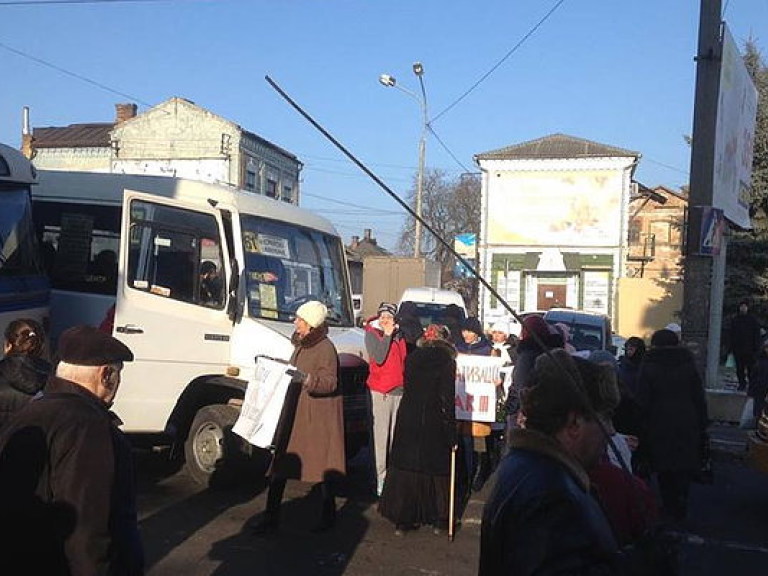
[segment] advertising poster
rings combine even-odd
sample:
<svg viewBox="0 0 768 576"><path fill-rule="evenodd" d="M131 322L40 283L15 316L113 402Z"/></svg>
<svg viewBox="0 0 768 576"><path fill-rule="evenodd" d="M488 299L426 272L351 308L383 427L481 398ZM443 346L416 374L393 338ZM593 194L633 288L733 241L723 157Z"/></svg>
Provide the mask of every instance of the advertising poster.
<svg viewBox="0 0 768 576"><path fill-rule="evenodd" d="M549 173L538 172L502 174L488 198L488 244L511 244L535 246L616 246L621 244L621 217L622 175L614 171L591 170L587 171L568 171Z"/></svg>

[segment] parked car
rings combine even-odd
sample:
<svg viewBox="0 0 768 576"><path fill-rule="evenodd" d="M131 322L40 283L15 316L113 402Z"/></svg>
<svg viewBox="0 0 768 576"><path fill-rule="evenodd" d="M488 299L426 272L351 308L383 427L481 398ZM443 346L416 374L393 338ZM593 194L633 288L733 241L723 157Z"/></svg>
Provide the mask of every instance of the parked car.
<svg viewBox="0 0 768 576"><path fill-rule="evenodd" d="M612 336L612 344L615 348L615 352L614 354L618 360L619 357L624 354L624 348L627 338L614 333Z"/></svg>
<svg viewBox="0 0 768 576"><path fill-rule="evenodd" d="M416 309L416 313L423 327L425 327L432 323L439 323L443 321L443 314L446 307L453 304L460 308L465 318L467 317L467 312L465 303L463 297L457 291L430 287L415 287L405 289L400 299L398 306L407 301L413 303Z"/></svg>
<svg viewBox="0 0 768 576"><path fill-rule="evenodd" d="M611 320L607 315L577 310L561 308L554 308L547 311L543 317L550 324L562 323L570 327L571 343L578 351L608 350L615 354L616 348L612 341L612 333Z"/></svg>

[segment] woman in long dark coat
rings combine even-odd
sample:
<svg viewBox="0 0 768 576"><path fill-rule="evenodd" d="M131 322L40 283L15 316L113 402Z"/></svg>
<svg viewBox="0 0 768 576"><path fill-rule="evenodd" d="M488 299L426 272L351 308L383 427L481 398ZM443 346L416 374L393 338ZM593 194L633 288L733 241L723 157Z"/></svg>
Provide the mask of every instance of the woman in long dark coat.
<svg viewBox="0 0 768 576"><path fill-rule="evenodd" d="M280 508L287 479L295 479L315 484L322 498L320 522L311 530L321 532L334 528L336 517L334 483L346 474L343 421L343 399L338 383L338 357L336 349L328 337L328 327L326 323L327 307L319 301L308 301L297 309L294 324L296 328L291 340L295 347L290 363L299 370L294 379L302 383L287 447L284 452L276 453L271 468L267 504L264 514L250 525L255 535L270 535L279 528Z"/></svg>
<svg viewBox="0 0 768 576"><path fill-rule="evenodd" d="M687 502L690 485L696 472L700 470L703 456L702 449L708 423L707 409L703 384L690 351L678 344L677 336L669 330L664 329L654 333L651 340L651 346L643 358L638 375L638 400L643 420L639 448L649 460L651 471L657 474L663 512L668 519L676 522L684 520L687 512Z"/></svg>
<svg viewBox="0 0 768 576"><path fill-rule="evenodd" d="M417 343L417 348L406 357L404 393L399 408L385 484L379 503L379 512L395 524L397 535L421 525L432 525L437 533L447 528L449 513L451 452L456 444L455 400L456 352L450 340L450 334L444 326L429 325Z"/></svg>

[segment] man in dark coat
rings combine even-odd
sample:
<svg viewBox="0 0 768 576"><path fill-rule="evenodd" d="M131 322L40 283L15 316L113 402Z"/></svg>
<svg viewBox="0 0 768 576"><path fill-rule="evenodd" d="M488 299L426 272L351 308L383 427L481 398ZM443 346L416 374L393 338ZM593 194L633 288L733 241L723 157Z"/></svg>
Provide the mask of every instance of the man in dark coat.
<svg viewBox="0 0 768 576"><path fill-rule="evenodd" d="M123 363L134 359L131 351L118 340L90 326L78 326L64 332L59 339L57 373L46 386L42 395L29 403L14 415L0 438L0 518L7 523L5 534L14 536L0 539L3 562L22 567L25 573L86 575L103 574L132 576L144 573L144 558L138 527L132 455L129 443L118 427L119 421L109 410L119 387Z"/></svg>
<svg viewBox="0 0 768 576"><path fill-rule="evenodd" d="M691 352L678 344L677 336L671 331L664 329L656 332L652 335L650 348L643 358L639 372L637 401L641 412L642 424L638 449L648 461L652 472L657 474L663 514L671 521L678 522L685 519L689 489L695 473L701 469L704 441L708 420L706 400L702 380L698 372Z"/></svg>
<svg viewBox="0 0 768 576"><path fill-rule="evenodd" d="M542 354L536 361L531 384L522 396L522 410L525 416L525 428L512 430L510 440L510 450L499 465L494 488L484 507L481 530L479 576L576 574L583 575L604 575L617 574L620 559L611 527L598 502L591 493L587 470L596 464L605 451L606 439L600 421L608 407L608 393L601 384L611 379L582 380L574 358L563 350L552 350L553 358ZM610 404L615 405L614 389Z"/></svg>
<svg viewBox="0 0 768 576"><path fill-rule="evenodd" d="M741 391L746 390L748 383L751 379L757 356L762 346L761 331L760 324L754 315L750 313L748 301L740 301L736 316L732 320L729 335L730 339L729 343L730 351L733 355L736 365L736 371L739 384L737 388Z"/></svg>

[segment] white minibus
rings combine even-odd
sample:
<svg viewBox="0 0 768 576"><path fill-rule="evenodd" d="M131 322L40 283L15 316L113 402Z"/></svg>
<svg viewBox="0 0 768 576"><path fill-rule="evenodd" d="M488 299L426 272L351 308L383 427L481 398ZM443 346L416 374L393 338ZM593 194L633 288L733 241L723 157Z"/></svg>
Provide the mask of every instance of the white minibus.
<svg viewBox="0 0 768 576"><path fill-rule="evenodd" d="M40 240L52 246L54 255L49 270L52 286L51 318L53 339L66 328L79 323L104 324L135 353L135 362L127 363L114 409L124 423L123 429L134 436L143 435L179 448L171 453L184 453L187 469L194 478L204 484L226 477L248 448L231 435L231 427L237 418L247 382L253 374L257 354L288 360L292 350L290 339L295 311L304 302L315 299L327 304L330 335L341 357L340 389L344 396L348 457L367 442L366 389L367 368L363 332L355 326L348 271L342 241L330 221L294 205L227 186L168 177L74 172L41 171L33 197L33 211Z"/></svg>

